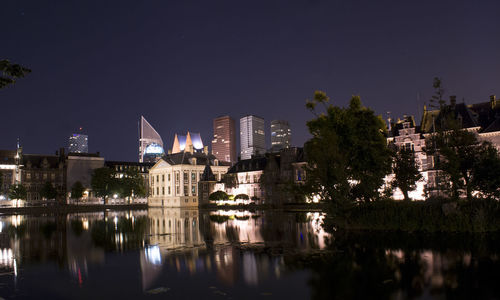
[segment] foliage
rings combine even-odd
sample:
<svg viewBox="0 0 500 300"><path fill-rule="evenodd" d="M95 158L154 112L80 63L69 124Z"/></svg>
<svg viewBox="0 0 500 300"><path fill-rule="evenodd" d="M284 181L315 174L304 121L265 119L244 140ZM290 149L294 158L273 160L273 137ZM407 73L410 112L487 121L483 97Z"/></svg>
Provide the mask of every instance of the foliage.
<svg viewBox="0 0 500 300"><path fill-rule="evenodd" d="M126 171L123 177L118 178L116 172L112 169L104 167L104 168L95 169L92 176L91 185L96 196L106 198L115 194L116 194L123 198L130 197L146 197L146 186L143 177L137 169L130 169Z"/></svg>
<svg viewBox="0 0 500 300"><path fill-rule="evenodd" d="M475 190L479 191L482 196L493 199L500 199L500 157L496 148L490 144L483 144L479 151L478 157L479 157L478 161L474 164L472 172L472 179L471 183Z"/></svg>
<svg viewBox="0 0 500 300"><path fill-rule="evenodd" d="M435 89L435 93L431 98L429 101L430 103L430 107L442 109L445 105L445 100L443 99L444 91L443 87L442 86L442 82L440 78L436 76L433 80L433 88Z"/></svg>
<svg viewBox="0 0 500 300"><path fill-rule="evenodd" d="M120 189L119 193L121 197L129 197L133 196L144 197L146 196L146 188L144 180L142 176L137 169L130 169L126 171L124 178L118 178L118 185Z"/></svg>
<svg viewBox="0 0 500 300"><path fill-rule="evenodd" d="M344 209L357 200L363 200L368 201L378 199L378 189L382 185L385 175L390 172L391 162L391 157L384 134L386 129L385 123L381 118L376 116L372 110L362 105L359 96L352 96L348 108L343 108L328 104L329 99L324 92L316 91L313 100L307 102L306 107L317 117L307 122L308 128L313 137L305 143L305 151L308 159L307 176L305 188L307 193L319 195L322 200L333 204L334 208ZM326 112L319 115L315 109L318 104L322 104Z"/></svg>
<svg viewBox="0 0 500 300"><path fill-rule="evenodd" d="M13 200L26 200L27 196L27 192L26 188L22 185L20 184L16 184L18 185L11 185L10 189L9 190L9 198Z"/></svg>
<svg viewBox="0 0 500 300"><path fill-rule="evenodd" d="M361 203L349 210L348 216L338 216L334 218L329 218L327 222L327 228L333 226L339 229L364 230L400 231L415 232L495 232L500 231L500 220L498 216L500 213L500 202L493 200L476 199L473 201L461 201L457 202L435 201L415 201L411 202L401 201L380 201L369 203Z"/></svg>
<svg viewBox="0 0 500 300"><path fill-rule="evenodd" d="M98 197L102 197L105 199L115 193L117 189L117 181L115 177L115 173L112 169L106 167L94 169L91 180L91 185L93 193Z"/></svg>
<svg viewBox="0 0 500 300"><path fill-rule="evenodd" d="M393 188L399 188L402 192L406 201L410 201L411 200L408 195L409 192L415 190L417 182L423 178L418 168L418 166L415 160L415 156L414 152L408 149L402 148L394 151L394 159L393 168L394 178L391 184Z"/></svg>
<svg viewBox="0 0 500 300"><path fill-rule="evenodd" d="M229 200L229 195L223 191L217 191L215 192L210 194L209 196L209 200L215 201L218 200Z"/></svg>
<svg viewBox="0 0 500 300"><path fill-rule="evenodd" d="M5 88L7 85L15 83L16 78L21 78L25 76L27 74L31 72L31 70L21 66L17 64L12 64L9 60L3 59L5 60L0 60L0 89Z"/></svg>
<svg viewBox="0 0 500 300"><path fill-rule="evenodd" d="M210 215L209 218L212 221L218 223L223 223L229 220L229 216L223 215Z"/></svg>
<svg viewBox="0 0 500 300"><path fill-rule="evenodd" d="M43 186L40 192L40 196L43 198L48 199L54 199L57 197L58 193L55 187L50 182L46 182Z"/></svg>
<svg viewBox="0 0 500 300"><path fill-rule="evenodd" d="M83 192L84 194L85 189L83 185L80 181L77 181L72 185L71 190L71 197L75 199L79 199L83 197Z"/></svg>
<svg viewBox="0 0 500 300"><path fill-rule="evenodd" d="M239 194L234 197L235 200L241 199L244 200L248 200L250 199L248 195L246 194Z"/></svg>
<svg viewBox="0 0 500 300"><path fill-rule="evenodd" d="M496 179L487 177L488 173L483 168L474 173L475 168L485 164L480 160L485 159L494 165L495 156L498 160L498 154L493 153L491 144L487 142L480 143L475 133L454 126L452 130L438 132L430 137L427 142L428 153L432 155L439 156L436 160L435 167L443 172L445 176L440 181L452 183L448 186L444 185L446 192L454 199L458 199L464 189L468 200L472 199L472 193L476 185L480 185L484 187L489 184L488 181ZM498 168L497 170L491 170L491 175L497 174L500 175ZM489 150L491 154L487 154Z"/></svg>

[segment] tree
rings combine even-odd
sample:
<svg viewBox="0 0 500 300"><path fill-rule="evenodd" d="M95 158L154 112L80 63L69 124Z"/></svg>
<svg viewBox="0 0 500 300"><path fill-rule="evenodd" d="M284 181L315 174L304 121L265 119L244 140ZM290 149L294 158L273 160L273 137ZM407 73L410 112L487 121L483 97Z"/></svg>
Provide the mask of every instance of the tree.
<svg viewBox="0 0 500 300"><path fill-rule="evenodd" d="M474 188L487 198L500 200L500 157L496 148L489 143L483 143L479 150L479 159L474 165L472 171L472 178L471 182Z"/></svg>
<svg viewBox="0 0 500 300"><path fill-rule="evenodd" d="M19 184L14 184L16 185L11 185L9 192L9 198L13 200L26 200L27 196L27 192L25 187L23 185Z"/></svg>
<svg viewBox="0 0 500 300"><path fill-rule="evenodd" d="M434 94L429 101L430 101L429 106L435 108L442 109L445 105L445 101L443 98L444 94L444 90L442 86L442 82L440 78L436 76L433 80L433 88L435 89L435 93Z"/></svg>
<svg viewBox="0 0 500 300"><path fill-rule="evenodd" d="M49 199L54 199L57 197L58 193L56 189L50 182L46 182L43 186L40 192L40 196L48 200Z"/></svg>
<svg viewBox="0 0 500 300"><path fill-rule="evenodd" d="M402 192L404 196L405 201L410 201L408 193L416 189L416 182L423 178L418 168L415 158L414 152L408 149L402 148L394 151L394 157L393 168L394 178L391 184L393 188L399 188Z"/></svg>
<svg viewBox="0 0 500 300"><path fill-rule="evenodd" d="M144 179L137 169L130 169L126 171L124 178L118 179L118 188L122 197L129 197L133 196L146 197L146 188L145 184Z"/></svg>
<svg viewBox="0 0 500 300"><path fill-rule="evenodd" d="M246 194L237 194L234 199L236 200L240 199L244 200L248 200L250 199L248 195Z"/></svg>
<svg viewBox="0 0 500 300"><path fill-rule="evenodd" d="M117 192L117 181L115 177L115 173L112 169L105 167L101 168L95 169L92 175L91 181L91 185L93 193L98 197L102 197L104 199L104 203L106 203L107 198Z"/></svg>
<svg viewBox="0 0 500 300"><path fill-rule="evenodd" d="M218 200L229 200L229 195L223 191L217 191L215 192L210 194L209 196L209 200L215 201Z"/></svg>
<svg viewBox="0 0 500 300"><path fill-rule="evenodd" d="M439 156L435 163L435 167L444 173L444 181L451 183L447 191L453 199L459 199L461 191L465 188L467 199L472 199L473 184L471 184L473 168L479 159L481 144L477 139L476 134L449 123L450 130L437 132L430 137L427 143L433 145L427 147L430 154Z"/></svg>
<svg viewBox="0 0 500 300"><path fill-rule="evenodd" d="M312 101L307 101L306 107L317 117L307 122L308 128L313 137L305 143L305 151L308 161L306 183L304 187L307 193L319 195L322 200L332 203L335 208L344 208L354 201L359 200L371 201L379 198L378 189L383 184L384 176L390 172L391 164L391 157L384 134L386 130L385 124L381 117L376 116L372 110L362 105L359 96L352 96L348 108L343 108L329 104L329 99L324 92L316 91ZM318 114L315 107L320 103L327 112Z"/></svg>
<svg viewBox="0 0 500 300"><path fill-rule="evenodd" d="M72 185L71 190L71 197L78 200L83 197L83 192L84 194L85 189L83 185L80 181L77 181Z"/></svg>
<svg viewBox="0 0 500 300"><path fill-rule="evenodd" d="M0 72L2 73L0 76L0 89L4 88L5 87L10 84L13 84L17 78L21 78L25 76L27 74L31 72L31 70L21 66L17 64L11 64L9 60L3 59L5 60L0 60Z"/></svg>

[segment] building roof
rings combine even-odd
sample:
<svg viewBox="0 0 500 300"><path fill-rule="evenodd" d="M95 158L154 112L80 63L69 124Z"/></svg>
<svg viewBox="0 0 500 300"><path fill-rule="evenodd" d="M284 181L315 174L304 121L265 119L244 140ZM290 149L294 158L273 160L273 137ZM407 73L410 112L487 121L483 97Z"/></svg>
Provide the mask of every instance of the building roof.
<svg viewBox="0 0 500 300"><path fill-rule="evenodd" d="M500 131L500 101L493 95L492 95L489 102L484 102L468 105L462 103L446 106L445 111L433 110L429 111L424 108L424 112L421 125L421 129L423 133L429 133L435 130L446 129L448 128L443 128L444 123L444 116L447 112L451 112L454 118L460 122L462 128L467 128L480 127L479 132L489 132Z"/></svg>
<svg viewBox="0 0 500 300"><path fill-rule="evenodd" d="M65 164L64 163L61 156L51 155L29 154L23 154L22 157L22 164L26 168L59 168L60 164L61 163Z"/></svg>
<svg viewBox="0 0 500 300"><path fill-rule="evenodd" d="M201 177L200 181L216 181L215 175L214 175L210 166L210 165L207 164L205 167L205 168Z"/></svg>
<svg viewBox="0 0 500 300"><path fill-rule="evenodd" d="M265 169L267 162L267 158L265 157L256 157L250 159L242 160L238 161L235 165L230 168L227 173L229 174L232 173L246 172L257 171L261 171Z"/></svg>
<svg viewBox="0 0 500 300"><path fill-rule="evenodd" d="M190 164L194 164L193 158L196 159L196 165L209 165L213 166L217 160L219 166L229 166L229 164L224 162L218 161L216 157L212 154L206 154L202 152L192 152L194 153L184 151L184 152L175 153L167 155L161 158L163 160L171 165Z"/></svg>

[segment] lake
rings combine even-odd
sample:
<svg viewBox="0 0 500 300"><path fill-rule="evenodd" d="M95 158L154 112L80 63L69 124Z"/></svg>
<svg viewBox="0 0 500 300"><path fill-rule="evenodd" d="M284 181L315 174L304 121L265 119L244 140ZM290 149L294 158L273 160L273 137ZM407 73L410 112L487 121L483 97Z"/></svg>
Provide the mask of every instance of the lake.
<svg viewBox="0 0 500 300"><path fill-rule="evenodd" d="M66 299L135 299L139 298L200 299L390 299L443 299L450 298L499 299L500 244L498 235L477 236L457 235L417 235L394 233L327 233L321 226L322 214L317 212L250 211L204 211L189 209L152 209L147 210L113 211L34 216L30 215L0 216L0 296L4 298L31 299L35 298Z"/></svg>

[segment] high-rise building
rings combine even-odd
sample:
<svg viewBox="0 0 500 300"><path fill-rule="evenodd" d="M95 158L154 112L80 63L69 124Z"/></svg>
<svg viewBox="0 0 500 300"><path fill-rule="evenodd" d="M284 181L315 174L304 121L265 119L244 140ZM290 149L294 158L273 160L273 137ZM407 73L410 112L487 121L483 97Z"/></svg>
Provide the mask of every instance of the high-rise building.
<svg viewBox="0 0 500 300"><path fill-rule="evenodd" d="M266 153L265 132L265 124L264 119L253 115L249 115L244 117L240 119L240 154L242 160L246 159L250 159L254 155L260 155Z"/></svg>
<svg viewBox="0 0 500 300"><path fill-rule="evenodd" d="M139 126L139 162L148 162L155 161L161 157L164 153L163 144L161 137L157 132L146 120L142 115Z"/></svg>
<svg viewBox="0 0 500 300"><path fill-rule="evenodd" d="M88 136L83 134L74 133L69 137L69 141L68 152L71 153L88 153Z"/></svg>
<svg viewBox="0 0 500 300"><path fill-rule="evenodd" d="M212 142L212 153L218 160L223 161L234 163L237 161L236 152L236 142L235 121L231 117L227 116L223 116L217 118L213 120L213 128L214 136Z"/></svg>
<svg viewBox="0 0 500 300"><path fill-rule="evenodd" d="M272 120L271 123L271 152L277 152L283 149L289 148L291 145L291 132L290 127L288 121L282 120Z"/></svg>

